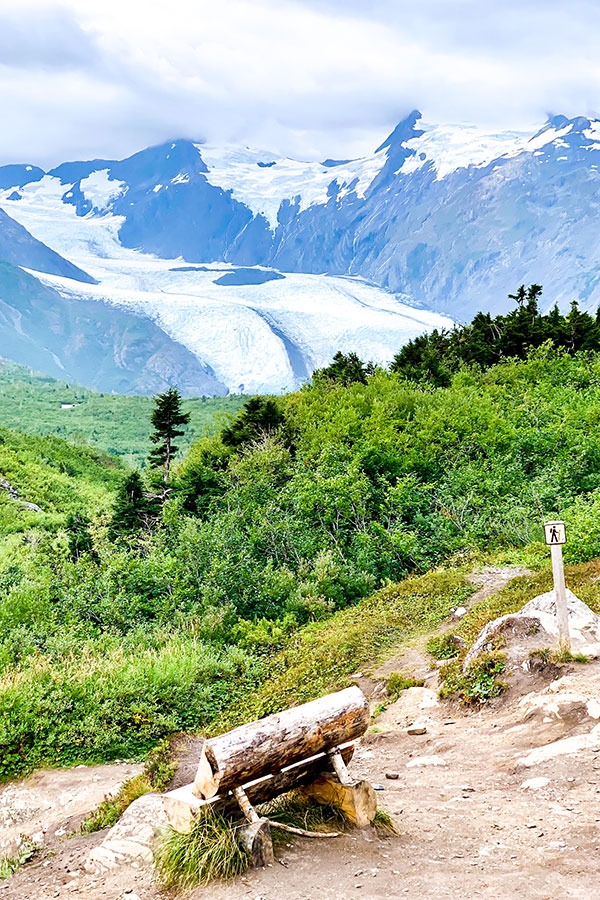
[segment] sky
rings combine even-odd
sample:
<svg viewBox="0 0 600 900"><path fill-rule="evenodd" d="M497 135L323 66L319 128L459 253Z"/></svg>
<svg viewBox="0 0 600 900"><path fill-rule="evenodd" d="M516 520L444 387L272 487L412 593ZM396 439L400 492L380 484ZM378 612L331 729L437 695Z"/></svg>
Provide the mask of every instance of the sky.
<svg viewBox="0 0 600 900"><path fill-rule="evenodd" d="M471 122L493 129L528 129L541 126L549 114L594 115L600 111L600 6L598 0L321 0L49 0L0 0L0 163L29 162L48 167L68 159L120 158L149 145L178 137L250 145L305 159L345 158L371 152L400 120L417 107L429 122Z"/></svg>

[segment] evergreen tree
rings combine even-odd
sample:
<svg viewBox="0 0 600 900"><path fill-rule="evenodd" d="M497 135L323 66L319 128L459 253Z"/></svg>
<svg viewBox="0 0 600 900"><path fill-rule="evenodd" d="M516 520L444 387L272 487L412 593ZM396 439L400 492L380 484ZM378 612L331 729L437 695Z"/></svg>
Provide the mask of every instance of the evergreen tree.
<svg viewBox="0 0 600 900"><path fill-rule="evenodd" d="M66 523L66 527L68 534L70 558L74 561L78 560L82 554L93 552L93 544L91 535L89 529L90 520L84 513L77 512L68 514Z"/></svg>
<svg viewBox="0 0 600 900"><path fill-rule="evenodd" d="M154 510L152 500L148 498L144 490L144 485L139 472L134 471L122 482L116 495L109 532L111 539L126 535L130 535L150 525L154 517Z"/></svg>
<svg viewBox="0 0 600 900"><path fill-rule="evenodd" d="M283 424L284 418L274 399L259 396L250 398L245 404L234 421L222 431L221 436L223 443L227 446L236 448L255 440L266 434L272 433Z"/></svg>
<svg viewBox="0 0 600 900"><path fill-rule="evenodd" d="M322 377L341 384L347 386L352 383L359 383L366 384L367 380L367 369L356 353L352 352L345 354L341 351L337 351L334 356L331 364L327 367L315 373L317 378Z"/></svg>
<svg viewBox="0 0 600 900"><path fill-rule="evenodd" d="M148 459L151 466L162 469L163 492L163 499L165 498L168 490L172 462L178 448L174 443L175 439L185 433L180 426L187 424L191 414L182 412L181 406L182 398L177 388L170 388L155 398L155 404L151 417L151 422L154 428L154 433L149 437L155 447L149 454Z"/></svg>
<svg viewBox="0 0 600 900"><path fill-rule="evenodd" d="M540 346L547 341L570 353L600 349L600 307L595 317L580 310L577 302L573 301L570 311L565 317L555 305L546 316L540 313L538 303L543 287L535 283L526 288L522 284L510 298L516 300L517 308L492 319L489 313L477 313L470 325L456 326L450 331L433 331L408 342L394 358L390 369L411 380L424 381L437 386L447 385L453 374L464 364L476 364L485 369L505 358L526 358L530 350Z"/></svg>

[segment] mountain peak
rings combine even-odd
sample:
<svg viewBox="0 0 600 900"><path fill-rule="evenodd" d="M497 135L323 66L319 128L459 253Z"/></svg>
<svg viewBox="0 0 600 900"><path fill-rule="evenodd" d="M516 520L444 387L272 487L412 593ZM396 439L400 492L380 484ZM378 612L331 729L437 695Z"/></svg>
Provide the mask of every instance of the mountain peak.
<svg viewBox="0 0 600 900"><path fill-rule="evenodd" d="M408 140L422 135L423 131L415 128L416 123L422 118L422 113L415 108L405 119L401 120L375 152L378 152L385 149L390 149L403 144Z"/></svg>

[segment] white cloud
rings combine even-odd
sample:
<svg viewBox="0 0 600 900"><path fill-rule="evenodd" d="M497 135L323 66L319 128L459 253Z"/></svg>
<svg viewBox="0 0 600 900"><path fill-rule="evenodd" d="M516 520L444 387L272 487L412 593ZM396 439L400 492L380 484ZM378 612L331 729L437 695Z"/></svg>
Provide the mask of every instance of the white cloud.
<svg viewBox="0 0 600 900"><path fill-rule="evenodd" d="M291 155L344 157L371 150L413 106L423 110L428 120L471 120L486 125L516 127L541 121L549 111L572 115L593 113L600 91L600 67L596 55L600 6L595 2L552 0L506 0L500 5L475 0L421 0L416 4L394 0L309 0L194 0L65 0L59 5L49 0L23 0L16 14L13 0L0 0L0 101L3 110L0 161L25 160L49 165L67 158L122 156L151 143L179 136L260 144Z"/></svg>

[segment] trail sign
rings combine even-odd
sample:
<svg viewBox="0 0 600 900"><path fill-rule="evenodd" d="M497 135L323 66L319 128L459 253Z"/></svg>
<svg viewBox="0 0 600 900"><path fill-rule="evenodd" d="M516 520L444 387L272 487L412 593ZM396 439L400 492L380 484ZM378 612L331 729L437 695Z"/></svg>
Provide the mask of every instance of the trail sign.
<svg viewBox="0 0 600 900"><path fill-rule="evenodd" d="M562 550L562 545L566 543L566 530L564 521L552 521L544 524L545 538L546 543L551 549L552 566L554 585L554 591L559 639L560 650L570 651L570 640L568 614Z"/></svg>
<svg viewBox="0 0 600 900"><path fill-rule="evenodd" d="M562 521L553 521L553 522L544 523L545 539L546 544L550 546L561 545L566 543L566 534L565 523Z"/></svg>

